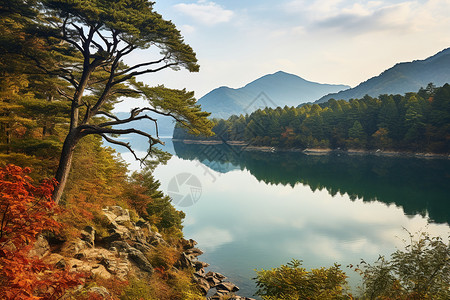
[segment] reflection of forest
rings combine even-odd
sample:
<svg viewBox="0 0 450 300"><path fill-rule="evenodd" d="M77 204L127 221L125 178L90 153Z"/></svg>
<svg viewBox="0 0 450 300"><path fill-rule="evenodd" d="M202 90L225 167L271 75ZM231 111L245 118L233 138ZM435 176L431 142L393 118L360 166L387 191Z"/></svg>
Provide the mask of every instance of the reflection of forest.
<svg viewBox="0 0 450 300"><path fill-rule="evenodd" d="M179 142L174 142L175 153L179 158L192 160L197 159L219 172L226 172L236 168L246 169L259 180L269 184L278 184L294 186L298 183L308 185L313 190L325 188L331 195L348 193L351 199L361 198L365 201L378 201L403 207L406 216L419 214L425 216L427 212L431 221L439 223L450 223L448 213L450 209L449 197L450 191L450 161L442 159L431 160L412 158L337 155L309 156L302 153L282 152L271 153L255 151L240 151L240 148L223 145L189 145Z"/></svg>

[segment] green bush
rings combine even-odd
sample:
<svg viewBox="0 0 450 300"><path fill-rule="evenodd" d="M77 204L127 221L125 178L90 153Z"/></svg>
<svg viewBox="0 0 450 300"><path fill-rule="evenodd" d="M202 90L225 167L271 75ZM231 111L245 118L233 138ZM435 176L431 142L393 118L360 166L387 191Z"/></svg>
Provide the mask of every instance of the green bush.
<svg viewBox="0 0 450 300"><path fill-rule="evenodd" d="M152 289L150 285L144 280L140 280L136 278L132 277L129 281L129 285L124 289L122 294L120 298L122 300L142 300L140 299L150 300L154 299L152 296Z"/></svg>
<svg viewBox="0 0 450 300"><path fill-rule="evenodd" d="M441 237L431 237L426 232L415 235L408 232L410 241L406 242L404 249L395 251L388 260L382 255L372 265L363 260L355 267L355 271L359 273L363 279L362 294L354 299L347 291L346 274L341 270L339 264L329 268L313 269L309 272L302 267L300 261L294 260L286 265L274 269L257 271L256 281L258 289L257 294L265 300L333 299L390 300L413 300L434 299L439 300L450 299L450 244L443 241Z"/></svg>
<svg viewBox="0 0 450 300"><path fill-rule="evenodd" d="M291 262L278 268L267 270L256 271L257 274L256 281L258 289L256 294L260 296L265 300L280 300L315 299L319 300L328 299L349 299L346 289L347 282L346 279L347 277L337 264L329 268L312 269L309 273L305 268L301 267L301 261L297 260L292 260Z"/></svg>
<svg viewBox="0 0 450 300"><path fill-rule="evenodd" d="M372 265L363 261L358 265L356 269L362 276L364 281L362 299L450 299L450 243L445 244L440 237L431 237L426 233L420 233L416 239L413 234L409 233L410 239L404 250L398 250L391 255L391 259L389 260L382 256Z"/></svg>

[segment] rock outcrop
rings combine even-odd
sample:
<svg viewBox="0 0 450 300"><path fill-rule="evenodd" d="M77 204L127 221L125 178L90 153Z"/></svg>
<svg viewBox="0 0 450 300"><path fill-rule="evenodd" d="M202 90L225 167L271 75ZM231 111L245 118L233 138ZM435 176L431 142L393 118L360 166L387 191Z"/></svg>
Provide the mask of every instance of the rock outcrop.
<svg viewBox="0 0 450 300"><path fill-rule="evenodd" d="M150 224L143 222L138 226L131 221L128 210L122 208L117 206L103 208L103 213L106 218L109 236L100 239L96 234L96 230L92 226L88 226L83 229L80 237L65 242L58 253L49 253L50 248L44 237L39 237L34 249L30 253L35 256L43 257L44 261L61 269L68 269L75 272L82 272L106 279L114 277L121 280L125 280L131 271L140 271L152 274L153 268L144 253L150 251L155 248L151 243L157 244L162 242L162 238L160 234L150 230Z"/></svg>
<svg viewBox="0 0 450 300"><path fill-rule="evenodd" d="M56 268L85 273L95 277L107 280L114 278L125 281L131 273L138 276L142 273L151 274L155 271L147 256L155 250L158 245L170 246L158 232L152 231L150 223L144 221L132 222L128 211L118 206L104 207L103 212L107 225L108 234L100 238L92 226L85 227L81 232L80 237L64 242L57 253L50 253L50 246L44 237L40 236L30 254L42 258L47 263L52 265ZM250 300L252 299L233 295L240 289L236 285L227 281L225 276L219 273L204 271L210 265L205 262L199 261L198 257L204 252L196 247L197 242L191 239L182 241L182 253L173 268L180 269L193 268L193 280L204 295L206 299L214 300L223 298L230 299ZM95 287L90 290L105 299L109 298L109 292L103 287ZM214 296L207 298L206 296L212 289L216 289Z"/></svg>
<svg viewBox="0 0 450 300"><path fill-rule="evenodd" d="M210 271L206 273L204 269L209 266L209 264L198 260L198 256L202 255L203 251L195 247L197 243L193 239L187 241L183 252L178 262L177 266L183 268L191 267L195 270L193 279L196 283L205 297L210 291L215 289L215 293L212 297L206 298L209 300L217 300L225 298L225 299L248 300L255 300L250 298L242 297L234 295L234 293L240 290L236 285L230 282L226 281L227 277L219 273Z"/></svg>

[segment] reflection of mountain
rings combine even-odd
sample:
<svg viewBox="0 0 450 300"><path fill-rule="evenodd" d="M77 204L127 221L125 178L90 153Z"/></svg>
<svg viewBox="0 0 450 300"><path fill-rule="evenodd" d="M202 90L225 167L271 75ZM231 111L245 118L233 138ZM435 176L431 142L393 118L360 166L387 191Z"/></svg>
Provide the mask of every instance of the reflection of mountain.
<svg viewBox="0 0 450 300"><path fill-rule="evenodd" d="M449 215L450 205L448 198L450 183L450 160L431 160L408 158L369 156L330 155L322 156L309 156L302 153L279 152L273 153L246 151L240 151L238 147L233 147L222 145L213 146L199 145L189 145L174 141L174 148L177 156L184 159L196 159L207 162L210 167L216 162L223 164L227 162L247 170L259 180L269 184L278 184L294 186L298 183L309 185L313 190L325 188L331 195L348 193L351 199L361 198L365 201L378 201L403 207L405 214L410 215L419 214L423 216L428 212L430 220L440 223L450 223Z"/></svg>
<svg viewBox="0 0 450 300"><path fill-rule="evenodd" d="M202 164L219 173L226 173L235 170L244 168L240 166L240 162L237 158L240 153L235 151L240 149L226 145L215 145L215 146L196 144L185 144L182 142L173 141L174 154L183 159L192 160L199 160Z"/></svg>
<svg viewBox="0 0 450 300"><path fill-rule="evenodd" d="M202 160L201 163L213 170L220 173L226 173L231 171L240 169L240 166L229 162L223 162L212 160L214 161L206 160Z"/></svg>

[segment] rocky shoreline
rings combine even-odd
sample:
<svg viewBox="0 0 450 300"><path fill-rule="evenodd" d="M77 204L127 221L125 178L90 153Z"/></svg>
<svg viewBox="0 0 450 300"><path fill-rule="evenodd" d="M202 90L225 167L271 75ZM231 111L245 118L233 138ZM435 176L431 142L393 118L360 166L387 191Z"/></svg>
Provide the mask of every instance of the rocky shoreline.
<svg viewBox="0 0 450 300"><path fill-rule="evenodd" d="M430 159L450 159L450 154L428 153L421 153L390 150L383 150L379 149L375 150L351 149L346 150L325 148L308 148L304 149L300 148L281 148L266 146L254 146L242 141L225 141L227 142L219 141L197 140L189 140L171 139L176 142L182 142L186 144L213 145L218 145L225 144L242 147L244 151L278 152L301 152L308 155L323 155L336 154L359 155L372 155L392 157L410 157Z"/></svg>
<svg viewBox="0 0 450 300"><path fill-rule="evenodd" d="M155 270L146 255L154 250L160 244L171 247L158 232L153 231L149 223L144 221L132 222L128 210L118 206L110 206L103 209L103 215L107 221L108 236L100 238L94 227L88 226L81 231L81 236L69 241L60 241L58 247L51 246L46 238L40 235L29 256L42 258L44 262L49 264L59 269L65 269L71 272L80 272L107 280L117 279L122 281L127 279L130 275L140 277L153 274ZM197 259L203 252L194 246L198 243L191 239L182 241L182 252L179 259L172 268L175 271L193 268L193 280L207 300L233 299L238 300L255 300L250 298L234 295L240 289L234 284L226 280L225 276L216 272L206 272L205 268L210 265ZM106 287L90 287L89 292L97 294L102 299L110 299L110 294ZM205 297L209 293L215 293L210 297Z"/></svg>

